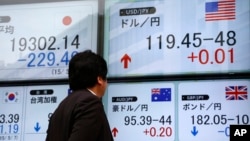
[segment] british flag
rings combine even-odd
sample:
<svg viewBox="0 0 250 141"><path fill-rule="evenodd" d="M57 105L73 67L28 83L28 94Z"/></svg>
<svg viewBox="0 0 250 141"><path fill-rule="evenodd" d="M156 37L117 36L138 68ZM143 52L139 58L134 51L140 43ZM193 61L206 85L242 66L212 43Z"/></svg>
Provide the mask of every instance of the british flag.
<svg viewBox="0 0 250 141"><path fill-rule="evenodd" d="M228 100L247 100L248 96L247 90L247 86L227 86L226 88L225 86L225 91L227 101Z"/></svg>

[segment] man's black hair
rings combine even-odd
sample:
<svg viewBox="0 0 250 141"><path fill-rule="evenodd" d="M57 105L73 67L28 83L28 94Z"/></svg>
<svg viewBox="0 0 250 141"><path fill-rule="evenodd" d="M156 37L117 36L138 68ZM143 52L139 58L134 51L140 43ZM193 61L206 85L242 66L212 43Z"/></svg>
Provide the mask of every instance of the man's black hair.
<svg viewBox="0 0 250 141"><path fill-rule="evenodd" d="M83 89L94 86L97 82L97 78L99 75L102 79L106 80L107 70L107 65L105 60L99 55L94 53L90 50L86 50L86 51L81 52L72 57L69 64L69 72L68 77L69 75L69 81L70 89L72 90L76 90Z"/></svg>

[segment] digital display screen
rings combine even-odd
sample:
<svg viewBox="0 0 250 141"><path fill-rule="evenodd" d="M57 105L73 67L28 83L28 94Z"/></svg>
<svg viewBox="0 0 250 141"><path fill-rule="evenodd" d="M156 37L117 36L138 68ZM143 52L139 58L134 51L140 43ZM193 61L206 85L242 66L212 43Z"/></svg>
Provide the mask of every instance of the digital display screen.
<svg viewBox="0 0 250 141"><path fill-rule="evenodd" d="M97 29L98 7L97 1L72 1L68 2L55 2L30 4L8 5L0 5L0 43L1 41L0 50L0 80L3 81L28 80L63 79L68 77L68 69L69 60L78 52L89 49L95 52L97 51Z"/></svg>
<svg viewBox="0 0 250 141"><path fill-rule="evenodd" d="M249 97L250 79L241 79L239 80L205 80L173 81L145 82L130 82L110 83L108 86L107 93L105 96L106 100L107 114L113 136L116 141L171 141L209 141L213 140L220 141L228 141L230 134L230 125L250 125L250 101Z"/></svg>
<svg viewBox="0 0 250 141"><path fill-rule="evenodd" d="M134 76L186 74L202 74L235 73L241 73L250 72L250 54L250 30L250 1L234 0L176 0L132 1L116 1L108 0L105 9L105 21L106 25L105 30L106 39L105 46L105 55L108 61L110 77L129 76Z"/></svg>
<svg viewBox="0 0 250 141"><path fill-rule="evenodd" d="M28 86L6 87L0 87L0 108L1 106L0 115L0 141L30 141L34 140L39 141L44 141L46 137L46 133L48 126L48 122L50 117L56 108L63 99L68 95L69 91L69 87L66 85L45 85L41 86Z"/></svg>

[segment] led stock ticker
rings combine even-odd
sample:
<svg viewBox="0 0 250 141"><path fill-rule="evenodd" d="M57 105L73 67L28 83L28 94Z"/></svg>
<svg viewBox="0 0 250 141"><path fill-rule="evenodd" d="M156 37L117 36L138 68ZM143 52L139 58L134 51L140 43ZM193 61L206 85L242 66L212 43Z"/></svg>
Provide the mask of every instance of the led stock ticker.
<svg viewBox="0 0 250 141"><path fill-rule="evenodd" d="M110 76L159 75L211 73L236 73L249 72L250 68L248 51L250 51L249 44L250 44L248 27L250 26L249 17L249 9L248 2L245 3L237 1L224 1L235 8L227 10L234 14L231 18L223 14L214 18L210 16L210 9L209 5L213 5L213 2L204 2L198 3L194 1L185 2L178 0L176 1L158 1L134 3L127 4L121 3L116 4L110 8L111 13L110 18L109 43L109 52L108 56L110 72ZM171 5L179 5L179 8L174 7ZM197 12L199 11L207 11L205 12ZM191 9L187 7L192 7Z"/></svg>
<svg viewBox="0 0 250 141"><path fill-rule="evenodd" d="M23 5L1 6L1 13L8 16L1 16L0 35L2 43L0 55L0 78L7 81L24 80L64 79L67 78L68 72L68 65L71 58L79 52L84 50L89 49L95 52L97 51L96 41L97 39L97 11L96 2L61 2L55 3L46 4L46 3L35 5ZM26 22L20 22L22 21L28 21Z"/></svg>
<svg viewBox="0 0 250 141"><path fill-rule="evenodd" d="M122 83L124 84L110 84L108 87L109 98L108 105L108 112L107 114L110 121L110 126L112 130L113 135L116 140L158 140L156 141L165 140L173 140L175 135L175 124L174 103L175 96L173 95L174 89L173 85L170 83L142 83L128 84ZM128 136L126 135L138 135L136 136ZM132 95L134 91L136 94Z"/></svg>
<svg viewBox="0 0 250 141"><path fill-rule="evenodd" d="M6 108L2 108L0 112L0 141L22 141L35 140L44 141L46 137L46 131L48 126L48 122L51 116L55 109L58 105L68 94L68 85L44 85L42 86L23 86L1 87L0 90L0 106Z"/></svg>
<svg viewBox="0 0 250 141"><path fill-rule="evenodd" d="M211 135L219 140L228 140L230 136L230 125L248 125L250 122L250 113L247 107L249 106L249 102L248 98L249 92L247 91L249 87L249 80L243 81L238 80L232 81L223 80L221 81L217 81L209 80L211 81L189 82L185 82L181 83L178 87L179 91L178 90L179 96L178 115L180 140L200 140L209 141Z"/></svg>
<svg viewBox="0 0 250 141"><path fill-rule="evenodd" d="M198 140L210 141L212 136L216 139L224 141L228 140L230 136L230 125L250 125L250 112L248 108L250 104L248 99L249 93L250 82L248 79L236 80L228 80L202 80L180 81L171 81L171 83L166 81L150 82L113 83L109 84L107 91L108 95L107 115L110 122L110 127L115 140L119 140L123 141L128 140L153 140L157 141L170 140L185 140L189 141Z"/></svg>

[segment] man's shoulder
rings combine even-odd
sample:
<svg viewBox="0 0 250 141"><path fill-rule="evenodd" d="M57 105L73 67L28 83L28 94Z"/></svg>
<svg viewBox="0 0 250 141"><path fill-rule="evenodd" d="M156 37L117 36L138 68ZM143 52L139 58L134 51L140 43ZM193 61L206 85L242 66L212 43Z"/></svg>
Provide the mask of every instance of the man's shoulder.
<svg viewBox="0 0 250 141"><path fill-rule="evenodd" d="M74 99L76 101L81 101L85 100L83 101L88 100L86 101L94 100L98 100L100 99L89 91L85 89L83 90L78 90L71 93L68 97L70 99Z"/></svg>

